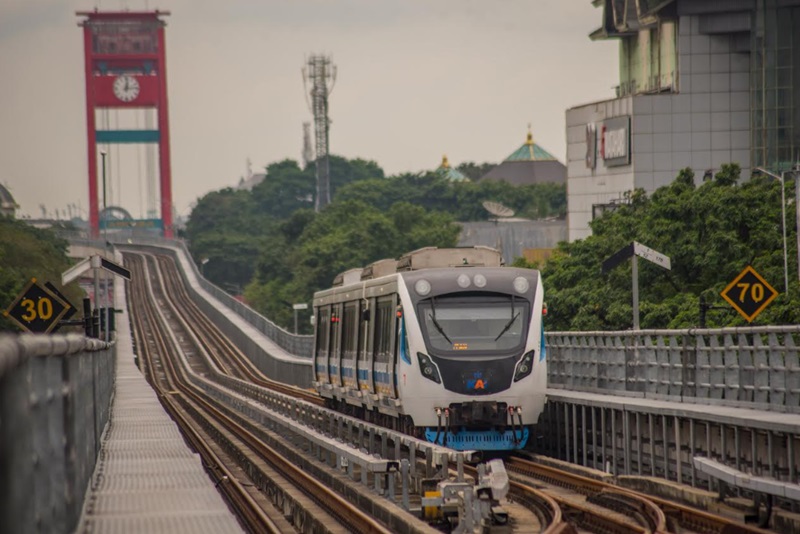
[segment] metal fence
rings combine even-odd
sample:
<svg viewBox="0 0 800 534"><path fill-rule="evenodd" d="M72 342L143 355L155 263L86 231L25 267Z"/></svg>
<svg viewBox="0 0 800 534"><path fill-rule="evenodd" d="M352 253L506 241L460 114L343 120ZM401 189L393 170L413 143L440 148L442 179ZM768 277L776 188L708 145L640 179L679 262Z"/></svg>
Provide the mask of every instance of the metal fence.
<svg viewBox="0 0 800 534"><path fill-rule="evenodd" d="M101 436L108 419L113 388L116 354L115 345L74 334L60 335L0 335L0 531L17 533L42 532L53 533L72 532L79 520L85 492L94 468L101 442Z"/></svg>
<svg viewBox="0 0 800 534"><path fill-rule="evenodd" d="M549 365L549 387L695 403L718 404L785 412L800 413L800 362L799 351L800 325L740 328L624 331L620 332L550 332L546 336Z"/></svg>

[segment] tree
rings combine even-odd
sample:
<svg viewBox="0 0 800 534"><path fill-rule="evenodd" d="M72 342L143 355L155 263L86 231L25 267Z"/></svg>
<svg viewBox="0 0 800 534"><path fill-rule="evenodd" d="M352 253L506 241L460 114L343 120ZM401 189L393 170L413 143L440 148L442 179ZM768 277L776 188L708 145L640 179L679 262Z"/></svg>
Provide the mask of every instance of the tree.
<svg viewBox="0 0 800 534"><path fill-rule="evenodd" d="M383 258L396 258L408 251L425 246L453 247L460 230L448 214L428 211L421 207L401 203L390 206L385 212L360 201L351 200L333 203L320 213L315 215L300 211L281 225L279 234L271 236L269 246L262 249L255 278L246 288L245 297L252 306L279 324L289 327L293 318L291 303L310 302L314 292L330 286L336 275L351 268L362 267ZM301 331L307 331L308 327L303 321Z"/></svg>
<svg viewBox="0 0 800 534"><path fill-rule="evenodd" d="M478 164L471 162L463 162L456 167L456 169L473 181L477 181L497 165L493 163L484 163Z"/></svg>
<svg viewBox="0 0 800 534"><path fill-rule="evenodd" d="M72 266L73 261L67 256L68 242L60 238L51 230L38 229L22 221L0 216L0 309L5 309L12 304L32 278L36 278L39 283L51 282L61 291L74 306L79 306L85 294L76 283L64 287L60 284L61 274ZM0 332L5 331L17 332L19 327L0 314Z"/></svg>
<svg viewBox="0 0 800 534"><path fill-rule="evenodd" d="M713 180L695 188L692 169L683 169L672 184L658 189L649 197L641 190L629 195L627 204L591 223L593 235L583 240L561 244L542 270L549 309L548 326L552 330L625 330L632 326L631 281L630 261L605 274L600 273L601 262L634 240L671 257L672 269L668 271L644 261L639 261L640 328L680 328L697 326L699 321L699 301L702 296L709 304L724 305L719 293L749 263L777 289L782 288L783 270L780 195L780 182L759 176L737 186L740 170L737 164L723 166ZM786 324L800 321L799 284L794 280L789 295L782 295L758 316L756 324ZM747 323L736 313L717 313L708 317L708 326L740 325ZM789 220L786 228L795 227Z"/></svg>
<svg viewBox="0 0 800 534"><path fill-rule="evenodd" d="M258 213L253 197L248 191L227 188L220 191L210 193L200 199L190 215L186 229L186 235L191 253L198 265L204 260L208 260L203 267L204 276L221 287L242 287L248 283L252 277L255 263L260 249L258 242L270 226L276 224L270 217Z"/></svg>

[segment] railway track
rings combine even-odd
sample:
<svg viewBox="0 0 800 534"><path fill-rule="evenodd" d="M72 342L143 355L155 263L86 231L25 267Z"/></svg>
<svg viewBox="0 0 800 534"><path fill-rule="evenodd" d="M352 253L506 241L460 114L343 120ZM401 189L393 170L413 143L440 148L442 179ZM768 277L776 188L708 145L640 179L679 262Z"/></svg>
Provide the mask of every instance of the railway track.
<svg viewBox="0 0 800 534"><path fill-rule="evenodd" d="M390 529L358 509L330 488L304 473L284 457L272 451L235 419L200 392L186 378L187 371L178 363L184 360L193 372L208 370L209 362L202 364L203 357L195 351L188 357L177 345L176 340L190 338L190 332L181 328L182 320L170 313L161 313L165 306L164 294L156 291L160 285L159 276L146 266L144 261L126 257L126 264L131 268L136 280L148 280L149 284L132 284L131 301L134 338L148 378L167 409L180 425L187 438L195 447L219 487L236 511L246 529L253 532L354 532L389 533ZM273 481L272 487L295 487L304 497L295 499L295 503L304 507L303 513L295 511L288 515L295 520L293 525L286 520L286 512L269 505L269 499L253 493L254 481L244 473L257 474L256 479L268 475ZM225 441L229 459L213 449L211 436L216 437L216 442ZM212 359L214 365L225 364L225 359ZM230 458L237 458L237 464L231 464ZM298 518L303 518L302 524L296 524Z"/></svg>
<svg viewBox="0 0 800 534"><path fill-rule="evenodd" d="M192 332L198 343L217 364L224 373L299 399L320 406L324 406L324 400L315 392L305 390L270 379L262 373L240 349L226 337L195 303L187 292L173 259L166 256L155 256L164 279L165 290L174 306L180 309L185 318L186 325Z"/></svg>
<svg viewBox="0 0 800 534"><path fill-rule="evenodd" d="M603 506L635 519L636 524L628 532L647 532L658 534L671 532L707 534L766 534L766 531L730 519L657 497L622 488L618 486L518 457L512 457L505 464L511 480L536 484L548 494L557 493L559 488L584 496L587 503ZM578 521L582 520L583 512L569 512L573 504L557 498L568 517L577 517ZM609 526L608 532L626 532L624 523L630 522L624 521L616 527ZM543 489L542 482L550 489Z"/></svg>
<svg viewBox="0 0 800 534"><path fill-rule="evenodd" d="M280 467L281 454L264 443L254 430L253 424L204 398L186 380L182 369L174 363L182 359L192 373L212 378L217 373L279 392L320 407L325 403L316 393L276 382L263 375L237 347L226 338L196 305L187 291L171 256L126 254L126 261L140 271L136 279L149 281L147 290L136 288L136 304L150 302L149 321L133 329L138 347L153 346L152 354L143 359L152 381L176 419L192 423L186 435L204 459L225 495L241 511L242 521L249 530L271 532L302 531L323 518L325 523L344 525L344 530L358 532L386 532L386 527L368 516L356 518L349 502L334 494L326 494L322 488L313 489L314 479L291 464ZM509 523L524 526L521 532L543 532L549 534L564 534L588 532L633 534L679 532L746 534L765 532L735 522L673 503L516 458L507 461L514 515L524 512ZM312 505L307 511L290 513L274 513L275 499L253 489L260 486L270 495L277 486L295 486ZM160 324L173 333L153 334ZM231 465L230 457L239 457L238 465ZM165 357L177 349L182 356ZM476 475L468 467L466 473Z"/></svg>

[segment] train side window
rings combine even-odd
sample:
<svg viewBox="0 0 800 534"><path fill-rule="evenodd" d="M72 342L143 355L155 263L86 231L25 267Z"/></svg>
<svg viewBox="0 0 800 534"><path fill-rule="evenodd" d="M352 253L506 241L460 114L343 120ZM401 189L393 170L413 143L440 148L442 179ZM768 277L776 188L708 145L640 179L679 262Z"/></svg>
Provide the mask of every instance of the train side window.
<svg viewBox="0 0 800 534"><path fill-rule="evenodd" d="M375 314L375 327L374 358L376 362L385 363L390 363L392 335L392 317L394 309L392 298L386 298L378 299Z"/></svg>
<svg viewBox="0 0 800 534"><path fill-rule="evenodd" d="M359 342L360 346L359 353L359 360L366 361L372 357L375 344L374 340L375 322L375 318L373 312L375 308L375 298L362 300L362 320L359 325Z"/></svg>
<svg viewBox="0 0 800 534"><path fill-rule="evenodd" d="M327 352L329 347L330 314L330 307L328 306L318 308L317 312L316 347L316 353Z"/></svg>
<svg viewBox="0 0 800 534"><path fill-rule="evenodd" d="M342 346L343 356L351 358L355 355L357 336L357 320L356 301L345 303L344 308L341 326Z"/></svg>
<svg viewBox="0 0 800 534"><path fill-rule="evenodd" d="M341 326L342 312L342 304L335 304L332 308L332 314L330 323L331 325L331 353L333 357L338 357L341 355L342 345L342 330Z"/></svg>

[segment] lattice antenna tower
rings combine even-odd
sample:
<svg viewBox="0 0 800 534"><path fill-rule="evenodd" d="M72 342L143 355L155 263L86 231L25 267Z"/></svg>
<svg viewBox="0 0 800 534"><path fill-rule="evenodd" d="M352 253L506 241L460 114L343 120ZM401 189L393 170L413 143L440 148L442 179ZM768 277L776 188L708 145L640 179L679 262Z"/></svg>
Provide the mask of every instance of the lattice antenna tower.
<svg viewBox="0 0 800 534"><path fill-rule="evenodd" d="M307 168L310 163L314 161L313 150L311 142L311 135L310 130L311 124L308 122L302 122L303 130L303 147L302 156L304 164L304 168Z"/></svg>
<svg viewBox="0 0 800 534"><path fill-rule="evenodd" d="M314 116L315 132L316 172L317 192L315 206L315 211L319 211L330 203L329 157L329 132L330 120L328 116L328 98L335 82L336 76L336 68L332 63L330 57L322 55L311 55L307 61L303 71L304 86L310 83L311 87L310 94L311 98L310 107ZM330 88L327 86L330 81Z"/></svg>

